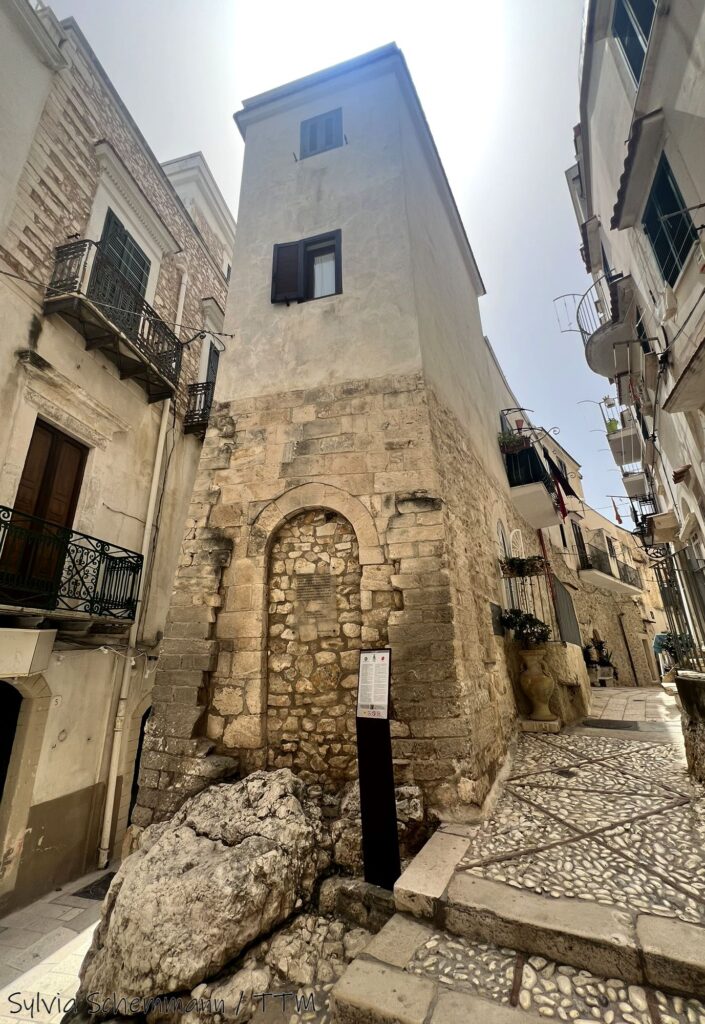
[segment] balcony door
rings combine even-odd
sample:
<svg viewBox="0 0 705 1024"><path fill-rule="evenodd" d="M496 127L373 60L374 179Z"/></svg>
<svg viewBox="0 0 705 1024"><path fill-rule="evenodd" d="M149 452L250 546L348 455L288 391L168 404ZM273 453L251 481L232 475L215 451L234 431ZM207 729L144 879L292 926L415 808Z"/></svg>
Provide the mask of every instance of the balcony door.
<svg viewBox="0 0 705 1024"><path fill-rule="evenodd" d="M7 520L0 524L1 551L0 556L0 603L21 604L28 607L46 607L54 597L59 585L67 547L68 531L72 524L84 471L88 448L49 425L37 419L27 454L13 509Z"/></svg>
<svg viewBox="0 0 705 1024"><path fill-rule="evenodd" d="M106 312L110 320L118 326L125 328L128 335L138 329L151 266L150 260L110 207L107 212L98 250L94 262L88 289L89 296L106 305Z"/></svg>

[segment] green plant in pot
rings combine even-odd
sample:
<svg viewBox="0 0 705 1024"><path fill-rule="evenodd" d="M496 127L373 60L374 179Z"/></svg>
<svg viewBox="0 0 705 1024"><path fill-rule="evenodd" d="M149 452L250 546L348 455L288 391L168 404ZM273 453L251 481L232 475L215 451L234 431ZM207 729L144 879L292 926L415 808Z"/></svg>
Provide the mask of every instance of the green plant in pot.
<svg viewBox="0 0 705 1024"><path fill-rule="evenodd" d="M509 557L502 559L500 563L503 576L510 578L521 578L539 575L545 571L545 559L541 556L536 555L527 557Z"/></svg>
<svg viewBox="0 0 705 1024"><path fill-rule="evenodd" d="M614 418L611 418L606 421L606 425L607 433L610 434L614 433L620 430L620 424L618 420Z"/></svg>
<svg viewBox="0 0 705 1024"><path fill-rule="evenodd" d="M500 621L505 628L512 631L514 641L520 649L524 668L520 675L520 687L531 702L532 708L530 718L535 721L555 721L555 716L549 708L549 702L555 688L555 682L545 669L543 662L545 655L545 644L551 637L551 627L530 613L517 609L511 609L502 614Z"/></svg>
<svg viewBox="0 0 705 1024"><path fill-rule="evenodd" d="M504 454L511 454L516 453L530 447L531 441L529 437L513 431L503 431L498 434L498 441L500 449Z"/></svg>

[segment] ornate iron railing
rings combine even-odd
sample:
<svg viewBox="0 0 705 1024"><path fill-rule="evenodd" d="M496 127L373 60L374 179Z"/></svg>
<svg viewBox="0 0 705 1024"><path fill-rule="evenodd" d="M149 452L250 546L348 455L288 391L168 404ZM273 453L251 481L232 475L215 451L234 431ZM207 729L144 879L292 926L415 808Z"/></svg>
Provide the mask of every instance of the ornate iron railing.
<svg viewBox="0 0 705 1024"><path fill-rule="evenodd" d="M580 566L582 570L595 570L611 576L629 585L643 589L641 575L637 569L618 559L612 560L607 550L596 545L586 544L585 549L578 551Z"/></svg>
<svg viewBox="0 0 705 1024"><path fill-rule="evenodd" d="M642 590L642 582L641 575L636 568L620 560L617 560L617 566L620 579L625 583L638 588Z"/></svg>
<svg viewBox="0 0 705 1024"><path fill-rule="evenodd" d="M662 598L675 653L677 668L705 673L705 565L698 563L684 550L666 555L652 564Z"/></svg>
<svg viewBox="0 0 705 1024"><path fill-rule="evenodd" d="M82 295L93 301L101 314L120 331L151 365L170 383L176 388L180 374L182 347L175 334L160 318L139 292L117 268L97 243L85 239L58 246L55 251L55 263L46 298L50 300L67 294Z"/></svg>
<svg viewBox="0 0 705 1024"><path fill-rule="evenodd" d="M585 346L591 337L602 327L613 322L612 296L610 290L610 284L611 278L603 275L585 292L577 306L576 319Z"/></svg>
<svg viewBox="0 0 705 1024"><path fill-rule="evenodd" d="M0 604L50 610L61 610L131 620L135 617L143 560L142 555L106 541L25 514L5 506L0 506Z"/></svg>
<svg viewBox="0 0 705 1024"><path fill-rule="evenodd" d="M508 453L504 456L508 480L510 487L519 486L532 483L543 483L551 494L555 494L555 484L543 461L533 445L518 452Z"/></svg>
<svg viewBox="0 0 705 1024"><path fill-rule="evenodd" d="M208 423L211 410L215 385L213 381L207 381L188 385L188 402L184 422L184 432L189 433L205 433Z"/></svg>

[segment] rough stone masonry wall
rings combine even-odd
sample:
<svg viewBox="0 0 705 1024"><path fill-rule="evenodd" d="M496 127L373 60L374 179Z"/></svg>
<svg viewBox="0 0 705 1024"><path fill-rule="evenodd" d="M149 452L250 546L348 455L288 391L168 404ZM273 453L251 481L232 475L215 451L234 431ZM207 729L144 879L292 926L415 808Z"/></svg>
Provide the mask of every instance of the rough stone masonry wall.
<svg viewBox="0 0 705 1024"><path fill-rule="evenodd" d="M269 580L267 711L267 763L270 768L291 767L306 783L317 783L332 791L339 791L345 783L357 777L355 711L358 653L361 644L362 616L360 608L361 575L357 540L350 524L339 515L323 510L312 510L298 514L278 531L271 550ZM385 642L386 622L383 636L378 630L375 642Z"/></svg>
<svg viewBox="0 0 705 1024"><path fill-rule="evenodd" d="M502 521L507 537L514 528L521 528L527 554L539 554L536 532L518 516L502 490L480 464L465 430L455 416L430 392L429 403L431 427L437 452L448 550L454 568L450 578L454 623L455 662L458 668L458 684L462 696L465 719L471 726L473 762L465 768L464 794L466 799L479 803L485 798L490 784L503 760L515 722L517 705L522 706L523 699L515 690L508 668L504 638L492 635L491 604L500 602L498 563L497 523ZM520 668L515 652L508 652L516 677Z"/></svg>
<svg viewBox="0 0 705 1024"><path fill-rule="evenodd" d="M237 757L244 772L267 765L268 758L267 620L269 563L282 523L306 509L330 509L351 524L359 547L361 644L384 645L379 618L387 618L387 637L393 649L393 750L397 783L419 783L431 812L462 815L464 806L479 802L488 790L506 746L512 711L502 640L490 640L490 656L485 656L489 619L488 595L498 599L495 533L485 506L496 488L459 440L441 482L430 423L427 391L420 375L374 379L219 404L214 411L202 456L157 675L154 709L142 764L161 773L140 778L141 786L134 822L142 825L167 816L185 792L206 781L210 752ZM466 512L456 524L445 510L446 496L454 508L462 485ZM474 531L473 545L459 570L460 533ZM225 711L219 697L227 690L233 712ZM355 674L357 655L344 668ZM449 548L449 530L456 536Z"/></svg>

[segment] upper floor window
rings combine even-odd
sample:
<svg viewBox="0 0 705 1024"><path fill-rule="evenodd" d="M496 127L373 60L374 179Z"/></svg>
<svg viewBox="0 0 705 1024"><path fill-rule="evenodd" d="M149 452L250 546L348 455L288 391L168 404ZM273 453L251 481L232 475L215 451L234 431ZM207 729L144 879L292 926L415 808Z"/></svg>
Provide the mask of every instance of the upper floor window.
<svg viewBox="0 0 705 1024"><path fill-rule="evenodd" d="M151 264L149 259L135 240L112 210L108 208L101 237L101 247L104 253L141 296L145 295Z"/></svg>
<svg viewBox="0 0 705 1024"><path fill-rule="evenodd" d="M342 112L341 107L302 121L300 128L300 158L302 159L343 145Z"/></svg>
<svg viewBox="0 0 705 1024"><path fill-rule="evenodd" d="M665 154L660 159L642 219L644 230L650 241L655 257L665 281L673 286L698 236Z"/></svg>
<svg viewBox="0 0 705 1024"><path fill-rule="evenodd" d="M271 299L272 303L310 300L342 293L341 231L337 230L328 234L315 236L295 242L274 245Z"/></svg>
<svg viewBox="0 0 705 1024"><path fill-rule="evenodd" d="M656 7L656 0L616 0L613 23L613 34L620 44L627 62L637 83L640 79Z"/></svg>

